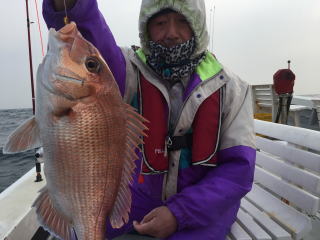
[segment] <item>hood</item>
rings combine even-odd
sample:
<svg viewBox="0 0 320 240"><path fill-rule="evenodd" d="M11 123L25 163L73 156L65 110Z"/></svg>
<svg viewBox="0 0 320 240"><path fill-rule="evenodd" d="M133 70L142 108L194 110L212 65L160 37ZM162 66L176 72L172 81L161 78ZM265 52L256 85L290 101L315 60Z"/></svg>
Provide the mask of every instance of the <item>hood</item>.
<svg viewBox="0 0 320 240"><path fill-rule="evenodd" d="M149 54L148 46L147 44L149 40L147 30L147 23L150 17L164 9L169 8L185 16L189 23L195 35L196 41L196 48L191 58L197 57L206 50L209 42L209 38L206 25L206 13L204 0L142 0L140 13L139 20L139 35L142 49L145 54Z"/></svg>

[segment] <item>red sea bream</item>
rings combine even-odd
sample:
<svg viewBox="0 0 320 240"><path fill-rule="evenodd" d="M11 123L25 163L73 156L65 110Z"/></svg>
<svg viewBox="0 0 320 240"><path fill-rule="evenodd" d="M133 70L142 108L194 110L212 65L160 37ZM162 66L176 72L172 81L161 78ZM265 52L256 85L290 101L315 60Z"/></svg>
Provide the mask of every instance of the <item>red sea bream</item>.
<svg viewBox="0 0 320 240"><path fill-rule="evenodd" d="M116 83L107 65L96 48L82 37L77 28L75 23L70 23L57 32L51 28L49 35L48 52L38 69L37 80L36 114L19 127L10 137L3 151L9 153L24 151L42 146L44 151L45 166L44 168L47 184L34 204L40 222L45 228L58 237L66 240L74 238L76 233L78 240L105 240L106 220L108 217L113 227L120 227L127 221L131 203L131 195L129 187L135 166L134 162L136 158L135 149L141 144L143 132L146 128L143 122L147 121L136 113L134 109L123 101Z"/></svg>

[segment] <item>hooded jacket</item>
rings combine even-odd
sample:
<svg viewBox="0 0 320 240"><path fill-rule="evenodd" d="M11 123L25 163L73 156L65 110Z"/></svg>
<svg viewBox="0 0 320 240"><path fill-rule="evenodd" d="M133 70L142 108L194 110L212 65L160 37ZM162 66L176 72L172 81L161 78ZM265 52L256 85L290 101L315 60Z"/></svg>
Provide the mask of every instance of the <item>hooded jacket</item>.
<svg viewBox="0 0 320 240"><path fill-rule="evenodd" d="M149 39L147 31L147 24L149 19L156 14L161 11L168 8L173 10L185 16L189 23L194 33L196 41L196 48L191 58L197 56L206 51L208 46L209 38L206 26L206 21L205 6L204 1L184 0L143 0L141 4L140 14L139 19L139 34L141 46L144 53L148 54L149 52L147 44L150 39Z"/></svg>
<svg viewBox="0 0 320 240"><path fill-rule="evenodd" d="M236 217L240 204L240 200L252 187L255 159L255 151L251 97L249 85L224 68L211 54L207 52L207 59L199 65L189 81L188 88L179 119L174 131L175 136L185 134L203 103L217 91L221 91L221 120L217 150L218 165L214 168L202 165L186 165L180 161L182 157L189 159L192 154L188 151L171 151L169 157L169 168L167 173L148 175L144 177L144 183L138 183L141 162L137 160L137 167L131 194L133 199L129 223L118 230L114 230L108 225L107 237L111 238L132 230L132 220L140 220L152 209L163 205L167 206L176 217L178 224L178 231L167 239L178 239L191 240L199 238L204 239L224 239ZM205 11L204 0L143 0L139 20L139 27L141 43L141 51L136 52L130 48L122 48L118 47L102 15L98 9L96 0L79 0L76 4L68 13L69 18L77 23L78 28L85 38L94 44L105 58L118 84L125 101L135 104L134 101L137 97L139 83L142 75L147 83L160 92L165 106L170 108L169 94L167 89L159 78L144 61L144 57L148 54L146 24L151 16L165 8L170 8L186 16L196 37L196 49L192 57L199 55L206 50L208 43L208 35L205 25ZM48 26L58 29L63 26L64 12L54 12L51 0L43 0L43 14Z"/></svg>

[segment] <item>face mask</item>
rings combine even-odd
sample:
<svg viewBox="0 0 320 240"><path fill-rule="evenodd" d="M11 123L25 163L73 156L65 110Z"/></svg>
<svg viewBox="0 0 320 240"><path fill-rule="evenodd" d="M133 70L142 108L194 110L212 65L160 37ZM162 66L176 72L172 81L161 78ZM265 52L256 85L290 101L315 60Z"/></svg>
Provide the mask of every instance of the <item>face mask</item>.
<svg viewBox="0 0 320 240"><path fill-rule="evenodd" d="M152 41L149 41L148 45L150 53L147 57L147 63L162 79L167 80L173 82L178 81L191 75L198 64L204 59L205 55L204 53L193 59L189 59L194 51L195 47L195 37L181 44L175 46L171 48L167 48L159 44Z"/></svg>

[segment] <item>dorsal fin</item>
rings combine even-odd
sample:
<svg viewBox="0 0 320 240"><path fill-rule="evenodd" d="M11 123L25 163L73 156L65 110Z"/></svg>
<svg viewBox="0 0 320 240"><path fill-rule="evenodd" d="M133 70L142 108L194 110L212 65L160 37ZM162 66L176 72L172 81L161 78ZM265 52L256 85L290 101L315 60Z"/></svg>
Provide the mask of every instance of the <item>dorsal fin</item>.
<svg viewBox="0 0 320 240"><path fill-rule="evenodd" d="M66 240L76 240L75 234L70 221L53 207L52 202L49 196L48 190L45 188L43 188L39 196L36 200L33 205L36 209L37 216L41 226L46 230L56 237Z"/></svg>
<svg viewBox="0 0 320 240"><path fill-rule="evenodd" d="M20 125L8 138L7 142L4 147L3 149L3 153L14 153L21 152L32 149L37 148L41 146L40 135L40 133L38 125L34 116L33 116Z"/></svg>
<svg viewBox="0 0 320 240"><path fill-rule="evenodd" d="M127 116L128 116L127 123L127 130L126 149L124 165L120 184L117 197L112 211L110 215L110 221L113 228L120 228L123 224L128 222L129 218L129 214L131 205L131 192L129 186L132 182L133 178L132 177L135 167L134 161L138 158L134 150L141 144L143 144L142 136L146 136L144 132L147 128L143 122L149 122L136 112L134 108L126 104Z"/></svg>

